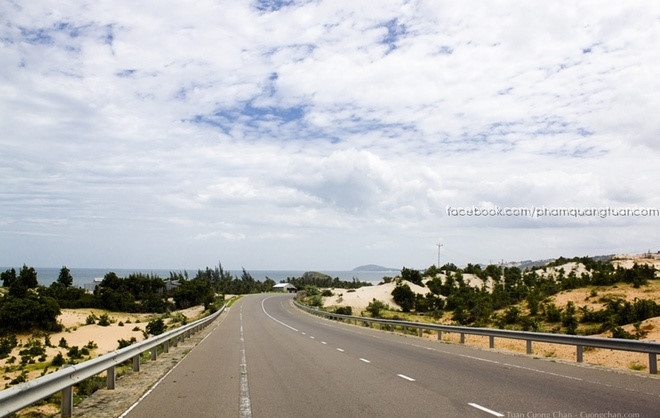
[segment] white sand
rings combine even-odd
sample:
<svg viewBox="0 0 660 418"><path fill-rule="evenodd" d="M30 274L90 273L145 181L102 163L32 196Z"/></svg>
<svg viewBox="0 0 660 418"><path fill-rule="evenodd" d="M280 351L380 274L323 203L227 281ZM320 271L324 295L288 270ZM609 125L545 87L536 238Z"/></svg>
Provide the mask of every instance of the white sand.
<svg viewBox="0 0 660 418"><path fill-rule="evenodd" d="M118 339L130 340L134 336L138 342L144 340L143 331L150 320L160 316L156 314L114 313L96 309L62 309L58 320L65 328L61 332L50 334L50 343L56 347L50 347L45 350L49 360L59 352L66 358L68 349L57 346L62 338L66 340L68 347L76 346L80 349L92 342L99 347L90 350L93 357L101 355L118 349ZM86 320L91 313L99 317L106 312L112 322L109 326L87 325ZM183 314L188 318L189 322L199 317L203 311L203 305L185 310L174 312ZM24 343L32 336L29 335L17 335L17 339ZM18 357L20 347L14 349L11 355ZM7 359L0 360L0 366L4 367ZM44 337L38 339L43 343ZM120 327L119 322L125 324ZM170 322L166 320L166 325Z"/></svg>
<svg viewBox="0 0 660 418"><path fill-rule="evenodd" d="M334 296L324 298L324 306L352 306L355 315L367 307L370 302L374 299L384 302L394 308L400 307L395 303L391 294L397 284L394 281L386 284L381 284L374 286L367 286L356 289L333 289ZM430 292L428 288L417 285L407 281L401 281L410 287L413 292L424 295Z"/></svg>

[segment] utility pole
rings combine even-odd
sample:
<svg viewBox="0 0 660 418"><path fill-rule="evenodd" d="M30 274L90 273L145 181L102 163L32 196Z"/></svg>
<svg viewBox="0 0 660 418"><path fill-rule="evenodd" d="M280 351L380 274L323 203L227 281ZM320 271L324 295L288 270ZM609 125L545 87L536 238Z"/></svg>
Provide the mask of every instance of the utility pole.
<svg viewBox="0 0 660 418"><path fill-rule="evenodd" d="M441 243L436 244L436 245L438 248L438 256L437 267L440 268L440 251L442 246L443 248L443 244Z"/></svg>

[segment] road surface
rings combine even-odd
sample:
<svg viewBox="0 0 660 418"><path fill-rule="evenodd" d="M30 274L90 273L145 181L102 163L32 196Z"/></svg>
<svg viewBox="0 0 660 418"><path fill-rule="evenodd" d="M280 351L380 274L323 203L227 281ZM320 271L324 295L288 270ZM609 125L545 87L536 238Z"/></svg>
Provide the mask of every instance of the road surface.
<svg viewBox="0 0 660 418"><path fill-rule="evenodd" d="M492 351L395 334L321 319L301 311L291 304L291 295L247 295L235 303L223 317L220 325L139 402L127 412L126 417L475 417L543 418L660 417L660 380L655 376L645 376Z"/></svg>

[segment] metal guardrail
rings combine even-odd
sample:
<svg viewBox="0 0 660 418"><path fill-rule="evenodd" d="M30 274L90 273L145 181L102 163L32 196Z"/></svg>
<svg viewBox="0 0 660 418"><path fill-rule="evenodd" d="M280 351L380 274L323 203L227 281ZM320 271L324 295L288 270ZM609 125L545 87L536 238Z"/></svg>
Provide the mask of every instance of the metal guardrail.
<svg viewBox="0 0 660 418"><path fill-rule="evenodd" d="M20 410L40 400L60 391L62 392L61 417L71 417L73 410L73 386L88 378L107 370L107 389L115 389L115 367L120 365L124 362L132 359L134 372L140 370L140 355L145 352L151 350L151 359L156 360L158 346L163 345L163 351L167 354L171 343L175 348L179 342L207 326L223 312L226 307L226 303L215 313L180 327L152 337L138 343L105 354L87 361L66 367L52 373L9 388L0 392L0 416L4 416Z"/></svg>
<svg viewBox="0 0 660 418"><path fill-rule="evenodd" d="M583 352L585 347L600 348L625 351L648 353L649 372L657 375L657 356L660 352L660 343L652 341L643 341L612 338L594 337L560 334L542 333L499 329L455 326L375 318L362 317L332 313L320 310L301 304L294 300L295 305L308 312L331 319L354 321L356 325L360 322L367 324L371 327L375 324L379 324L380 329L401 327L404 334L408 334L408 328L417 329L420 337L424 330L438 331L438 340L440 340L443 332L460 334L460 343L465 343L465 335L489 336L489 347L494 348L494 338L518 339L526 341L526 354L532 354L532 342L541 342L576 346L576 362L583 362Z"/></svg>

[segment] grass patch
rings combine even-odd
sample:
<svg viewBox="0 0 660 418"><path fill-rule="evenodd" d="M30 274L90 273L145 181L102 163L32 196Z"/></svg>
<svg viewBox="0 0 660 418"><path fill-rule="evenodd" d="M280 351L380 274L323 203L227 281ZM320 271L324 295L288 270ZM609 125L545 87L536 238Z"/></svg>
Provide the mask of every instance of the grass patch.
<svg viewBox="0 0 660 418"><path fill-rule="evenodd" d="M631 362L628 364L628 368L632 370L638 371L642 371L646 369L646 366L636 361L635 362Z"/></svg>

